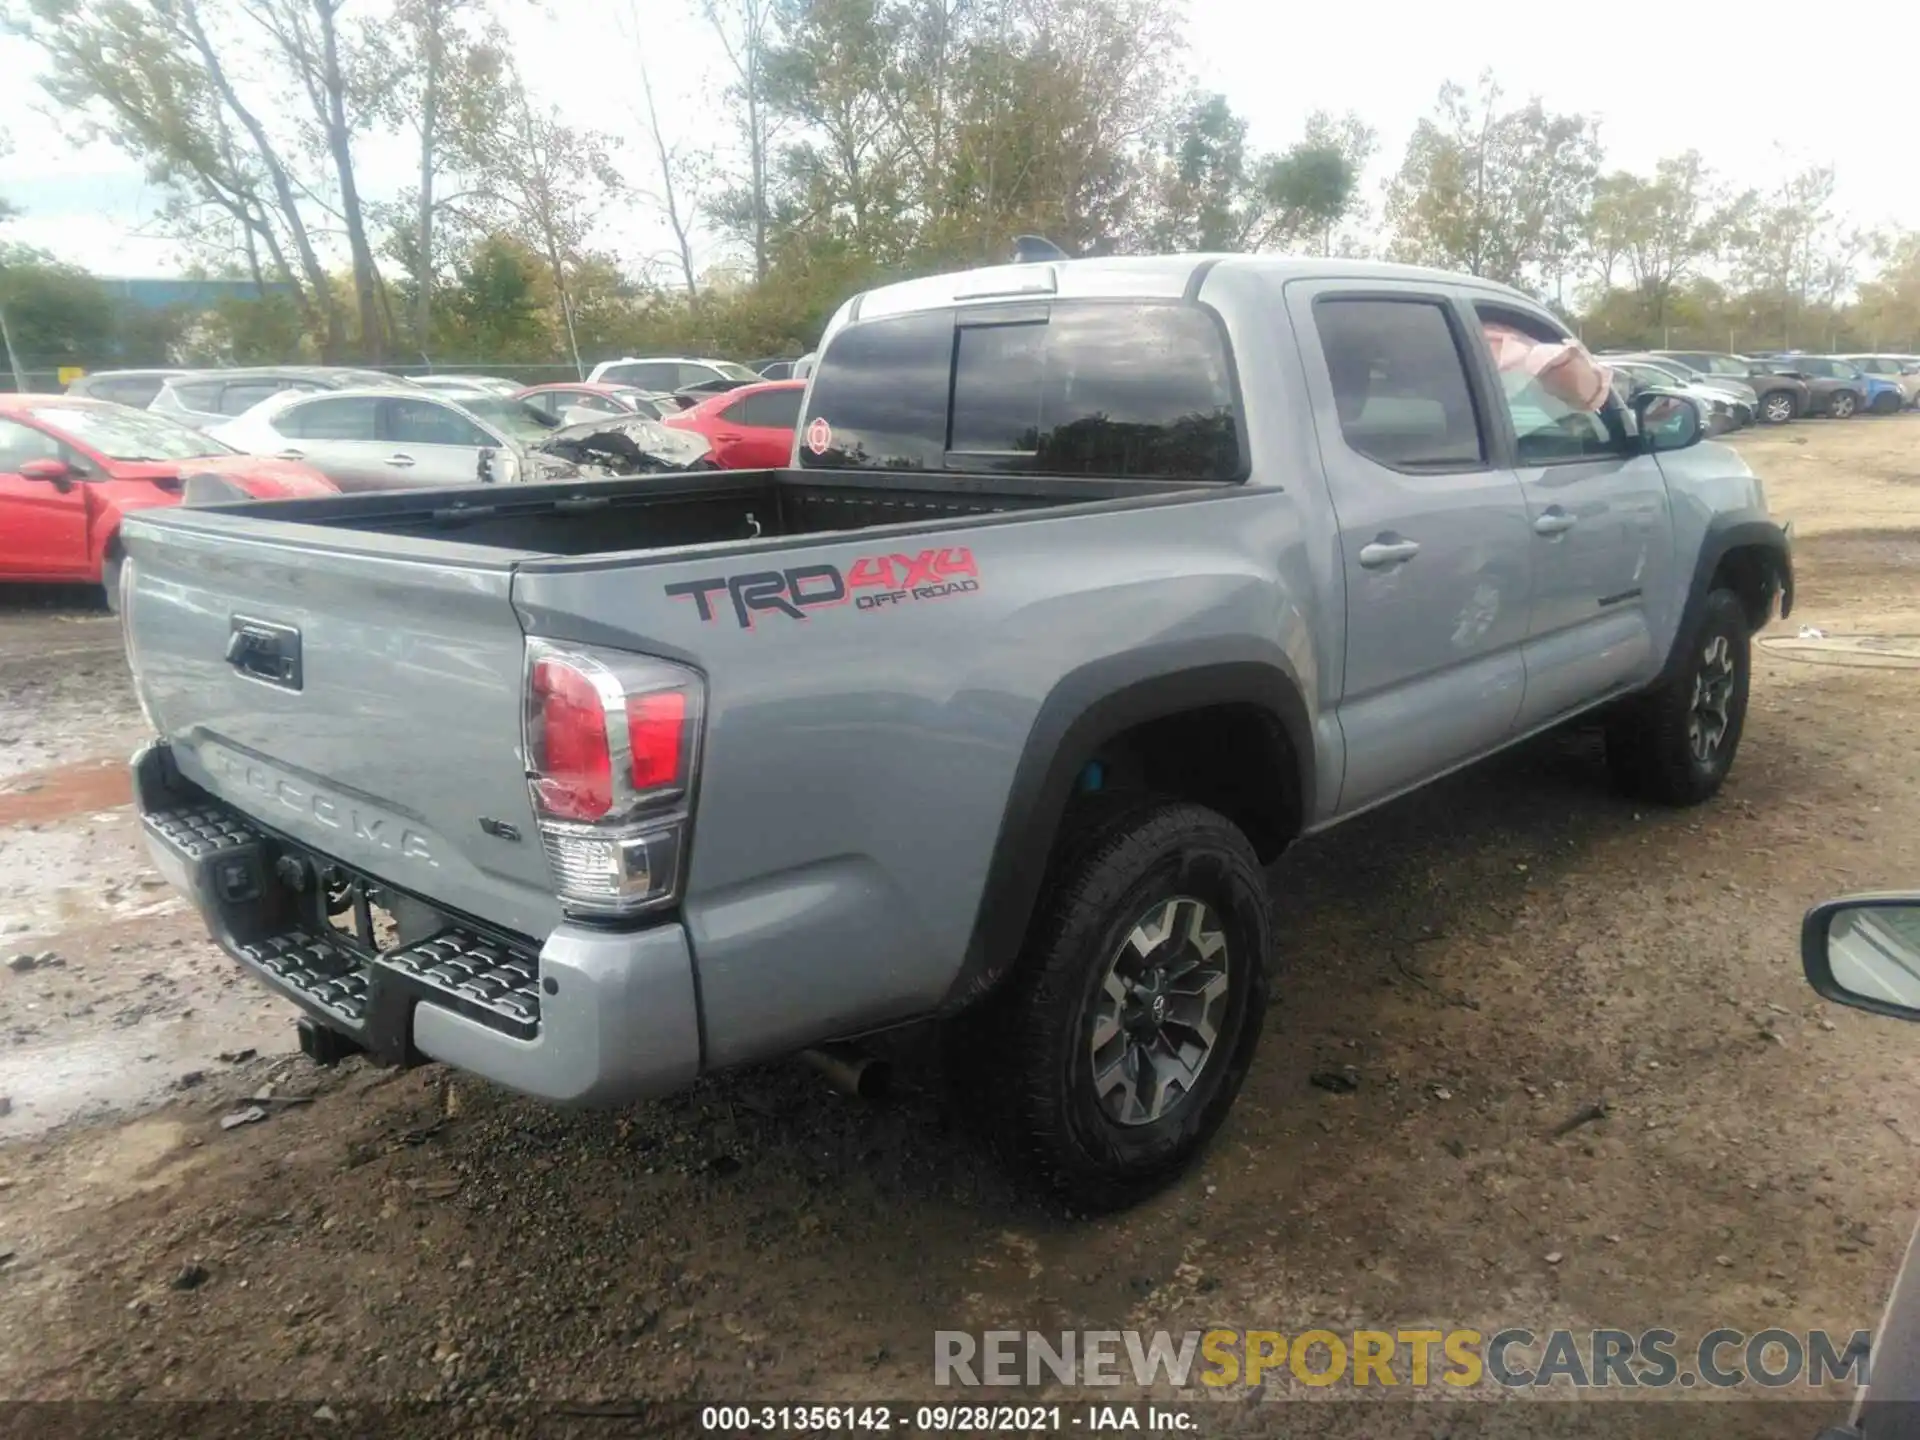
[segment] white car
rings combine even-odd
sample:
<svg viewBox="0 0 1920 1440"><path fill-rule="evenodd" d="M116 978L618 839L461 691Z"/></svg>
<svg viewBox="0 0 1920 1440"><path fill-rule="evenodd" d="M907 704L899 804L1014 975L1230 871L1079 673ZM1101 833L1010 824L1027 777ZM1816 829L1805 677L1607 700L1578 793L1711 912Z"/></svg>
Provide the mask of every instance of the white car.
<svg viewBox="0 0 1920 1440"><path fill-rule="evenodd" d="M716 381L755 383L763 378L747 366L728 361L687 357L625 357L596 364L588 377L588 381L626 384L649 392L674 392Z"/></svg>
<svg viewBox="0 0 1920 1440"><path fill-rule="evenodd" d="M484 394L436 395L406 386L323 392L283 391L208 433L245 451L311 463L345 491L405 489L556 478L578 473L577 468L534 449L560 426L558 420L517 399Z"/></svg>
<svg viewBox="0 0 1920 1440"><path fill-rule="evenodd" d="M431 374L422 376L407 377L409 383L433 392L451 395L472 394L513 396L525 387L519 382L502 377L481 375Z"/></svg>

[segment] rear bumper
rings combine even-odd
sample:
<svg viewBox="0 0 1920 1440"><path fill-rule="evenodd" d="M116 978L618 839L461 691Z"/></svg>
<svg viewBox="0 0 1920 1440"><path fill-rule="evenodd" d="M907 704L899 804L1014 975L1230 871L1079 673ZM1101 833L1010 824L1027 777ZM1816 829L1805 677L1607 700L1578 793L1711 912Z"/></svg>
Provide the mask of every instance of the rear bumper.
<svg viewBox="0 0 1920 1440"><path fill-rule="evenodd" d="M700 1069L700 1032L691 950L678 922L627 932L564 924L538 942L451 919L432 934L376 954L327 926L316 895L291 887L287 878L330 862L274 833L180 778L163 743L148 746L133 758L134 790L149 851L158 870L198 906L215 942L257 979L295 1003L313 1020L392 1064L435 1059L530 1095L566 1104L613 1104L674 1090L690 1082Z"/></svg>

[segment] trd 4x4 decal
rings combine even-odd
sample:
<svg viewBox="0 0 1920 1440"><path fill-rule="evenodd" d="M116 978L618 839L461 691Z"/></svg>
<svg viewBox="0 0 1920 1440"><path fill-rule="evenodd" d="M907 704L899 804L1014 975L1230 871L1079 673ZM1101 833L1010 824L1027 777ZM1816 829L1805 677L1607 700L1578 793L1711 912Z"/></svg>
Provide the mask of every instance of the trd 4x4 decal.
<svg viewBox="0 0 1920 1440"><path fill-rule="evenodd" d="M896 554L859 557L845 572L827 563L673 583L664 588L669 597L693 600L701 621L714 621L719 603L716 597L724 593L740 628L753 628L759 613L774 612L805 621L810 611L852 604L857 610L869 612L979 591L978 568L969 547L924 550L915 555Z"/></svg>

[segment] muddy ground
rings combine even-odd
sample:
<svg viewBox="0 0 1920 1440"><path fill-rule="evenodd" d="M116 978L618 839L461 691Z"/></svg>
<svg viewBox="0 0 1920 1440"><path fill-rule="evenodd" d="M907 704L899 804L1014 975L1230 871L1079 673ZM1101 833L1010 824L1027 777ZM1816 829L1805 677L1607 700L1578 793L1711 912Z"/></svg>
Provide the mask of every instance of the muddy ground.
<svg viewBox="0 0 1920 1440"><path fill-rule="evenodd" d="M1282 939L1268 1036L1239 1105L1206 1161L1170 1193L1122 1217L1078 1221L1025 1196L948 1122L935 1075L909 1064L893 1101L852 1102L791 1065L741 1072L618 1114L561 1114L438 1070L315 1069L293 1052L288 1010L245 984L143 862L119 764L144 731L111 621L85 594L0 598L0 957L36 957L0 974L0 1360L0 1397L280 1398L333 1407L396 1399L926 1398L935 1329L1504 1327L1871 1328L1915 1218L1920 1157L1920 1030L1819 1003L1798 970L1797 921L1807 903L1843 890L1920 886L1920 670L1762 649L1740 763L1718 802L1685 815L1637 809L1609 794L1596 742L1576 734L1531 745L1302 847L1273 869ZM1798 533L1799 609L1774 635L1920 635L1920 417L1798 424L1738 441ZM1231 1426L1322 1433L1294 1407L1234 1407ZM1349 1066L1354 1093L1315 1089L1308 1076ZM257 1093L265 1121L221 1129ZM1563 1122L1602 1102L1607 1116L1556 1137Z"/></svg>

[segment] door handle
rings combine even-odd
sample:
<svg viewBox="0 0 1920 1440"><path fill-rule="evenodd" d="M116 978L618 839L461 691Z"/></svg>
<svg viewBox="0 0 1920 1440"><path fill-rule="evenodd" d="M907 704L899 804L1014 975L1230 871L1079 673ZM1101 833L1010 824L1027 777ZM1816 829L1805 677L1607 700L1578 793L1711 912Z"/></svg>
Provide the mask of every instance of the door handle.
<svg viewBox="0 0 1920 1440"><path fill-rule="evenodd" d="M389 457L386 462L390 466L401 468L411 467L416 464L414 458L403 453L398 453Z"/></svg>
<svg viewBox="0 0 1920 1440"><path fill-rule="evenodd" d="M1420 550L1418 542L1403 539L1393 540L1381 538L1362 547L1359 553L1359 562L1364 568L1375 569L1406 562L1414 557Z"/></svg>
<svg viewBox="0 0 1920 1440"><path fill-rule="evenodd" d="M300 450L289 448L276 453L276 458L291 461L300 461L304 459L304 452Z"/></svg>
<svg viewBox="0 0 1920 1440"><path fill-rule="evenodd" d="M721 443L737 443L744 437L736 433L722 431L715 434L714 439Z"/></svg>
<svg viewBox="0 0 1920 1440"><path fill-rule="evenodd" d="M1548 537L1557 537L1572 529L1578 522L1578 517L1556 508L1544 513L1534 521L1533 528L1536 534Z"/></svg>

